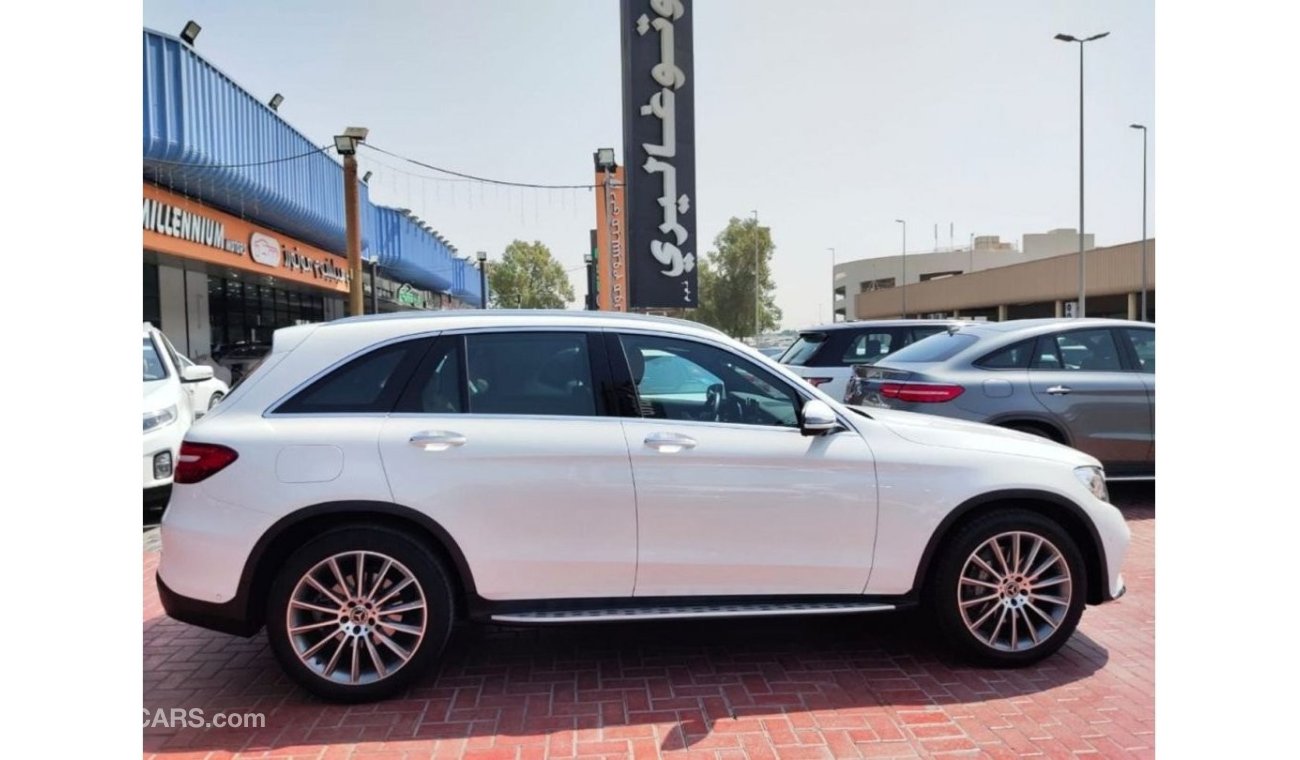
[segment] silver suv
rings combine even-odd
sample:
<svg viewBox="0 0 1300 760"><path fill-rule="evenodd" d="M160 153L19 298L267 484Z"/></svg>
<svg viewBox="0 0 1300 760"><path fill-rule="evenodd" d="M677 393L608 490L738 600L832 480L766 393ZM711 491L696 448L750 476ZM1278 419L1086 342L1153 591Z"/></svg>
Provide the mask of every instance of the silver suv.
<svg viewBox="0 0 1300 760"><path fill-rule="evenodd" d="M921 412L993 424L1043 436L1091 454L1104 463L1110 480L1154 478L1155 330L1152 324L1112 319L1041 319L960 325L916 343L871 364L856 365L843 399L849 404Z"/></svg>

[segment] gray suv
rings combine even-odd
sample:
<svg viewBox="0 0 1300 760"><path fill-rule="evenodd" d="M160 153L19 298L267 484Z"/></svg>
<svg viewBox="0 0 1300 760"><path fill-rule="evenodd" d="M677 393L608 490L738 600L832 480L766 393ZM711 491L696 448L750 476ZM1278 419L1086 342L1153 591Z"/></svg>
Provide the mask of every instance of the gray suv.
<svg viewBox="0 0 1300 760"><path fill-rule="evenodd" d="M1108 319L1041 319L964 324L912 344L874 363L856 365L845 392L844 403L927 413L993 424L1050 438L1090 454L1104 462L1109 480L1154 478L1155 328L1147 323Z"/></svg>

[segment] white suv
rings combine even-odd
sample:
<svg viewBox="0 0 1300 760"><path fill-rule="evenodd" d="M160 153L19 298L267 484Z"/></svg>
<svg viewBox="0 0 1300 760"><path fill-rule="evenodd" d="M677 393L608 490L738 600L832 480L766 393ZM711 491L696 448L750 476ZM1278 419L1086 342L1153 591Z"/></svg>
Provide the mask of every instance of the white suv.
<svg viewBox="0 0 1300 760"><path fill-rule="evenodd" d="M1120 512L1107 502L1104 477L1096 459L1045 439L986 425L887 410L865 412L841 406L782 367L706 326L677 320L590 312L491 311L393 314L279 329L264 363L186 435L162 532L163 553L157 583L167 614L182 621L251 637L265 624L272 648L288 674L325 699L360 701L392 694L435 662L456 618L525 624L704 617L877 612L924 603L958 650L984 661L1016 666L1056 651L1074 631L1084 606L1115 599L1125 591L1120 568L1130 535Z"/></svg>
<svg viewBox="0 0 1300 760"><path fill-rule="evenodd" d="M143 326L143 502L146 507L157 508L165 505L172 487L173 471L182 438L194 419L202 410L196 409L190 387L201 384L214 382L212 368L194 364L178 353L163 333L146 322Z"/></svg>

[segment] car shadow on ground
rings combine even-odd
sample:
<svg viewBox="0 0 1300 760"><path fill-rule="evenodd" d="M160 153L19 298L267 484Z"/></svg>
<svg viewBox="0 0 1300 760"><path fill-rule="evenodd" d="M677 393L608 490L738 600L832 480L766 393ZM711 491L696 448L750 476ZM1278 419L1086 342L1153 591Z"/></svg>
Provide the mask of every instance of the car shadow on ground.
<svg viewBox="0 0 1300 760"><path fill-rule="evenodd" d="M240 640L157 617L145 622L145 709L202 708L205 714L259 712L265 715L264 729L146 728L145 752L211 750L258 752L305 745L512 737L600 729L600 737L658 739L661 752L697 748L713 732L759 730L759 719L816 711L886 707L903 710L1021 697L1084 679L1106 665L1109 652L1079 631L1058 654L1034 667L1008 670L973 668L952 660L924 616L912 611L859 616L589 624L526 629L464 623L455 629L439 669L419 679L405 694L381 703L351 706L324 703L292 685L274 662L264 636Z"/></svg>

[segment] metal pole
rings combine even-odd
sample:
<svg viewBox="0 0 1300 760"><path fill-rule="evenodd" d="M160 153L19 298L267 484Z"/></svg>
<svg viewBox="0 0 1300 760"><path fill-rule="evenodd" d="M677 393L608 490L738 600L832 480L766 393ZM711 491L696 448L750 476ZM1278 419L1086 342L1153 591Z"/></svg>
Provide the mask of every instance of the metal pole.
<svg viewBox="0 0 1300 760"><path fill-rule="evenodd" d="M480 267L481 308L485 310L488 306L488 294L487 271L487 261L485 260L480 262Z"/></svg>
<svg viewBox="0 0 1300 760"><path fill-rule="evenodd" d="M373 314L379 314L378 284L377 277L379 267L377 258L371 261L371 274L372 310Z"/></svg>
<svg viewBox="0 0 1300 760"><path fill-rule="evenodd" d="M612 179L612 167L605 166L605 214L607 247L606 251L610 276L610 300L611 310L618 311L619 304L615 303L614 296L617 290L617 283L615 279L613 248L613 204L611 183ZM623 293L623 299L629 298L630 293ZM623 311L627 311L625 300ZM625 204L627 200L626 194L624 200Z"/></svg>
<svg viewBox="0 0 1300 760"><path fill-rule="evenodd" d="M1079 114L1079 233L1079 279L1078 306L1076 317L1083 318L1086 314L1085 265L1085 242L1084 175L1084 42L1080 41L1079 98L1080 105Z"/></svg>
<svg viewBox="0 0 1300 760"><path fill-rule="evenodd" d="M835 323L836 319L836 309L835 305L836 297L836 287L835 264L836 251L834 247L828 248L831 254L832 268L832 296L831 300L832 314L831 323ZM846 293L846 302L847 300L847 291Z"/></svg>
<svg viewBox="0 0 1300 760"><path fill-rule="evenodd" d="M760 250L761 242L759 237L758 214L757 210L753 210L755 225L755 311L754 334L755 343L756 345L760 329Z"/></svg>
<svg viewBox="0 0 1300 760"><path fill-rule="evenodd" d="M906 221L901 219L895 219L896 223L902 224L902 289L901 293L902 303L902 318L907 319L906 290L907 283L906 266Z"/></svg>
<svg viewBox="0 0 1300 760"><path fill-rule="evenodd" d="M1143 181L1142 216L1141 297L1140 316L1142 322L1148 321L1147 297L1148 286L1147 279L1147 248L1148 244L1147 225L1147 129L1143 126Z"/></svg>
<svg viewBox="0 0 1300 760"><path fill-rule="evenodd" d="M344 183L344 193L346 220L346 244L350 282L349 295L349 314L353 316L363 315L364 309L363 276L361 256L361 231L357 169L357 163L354 154L343 155Z"/></svg>

